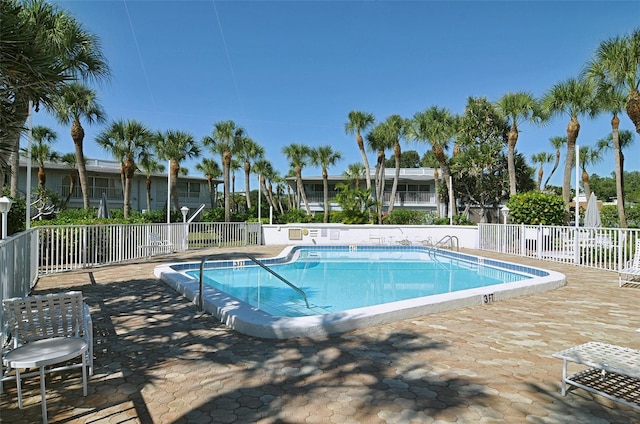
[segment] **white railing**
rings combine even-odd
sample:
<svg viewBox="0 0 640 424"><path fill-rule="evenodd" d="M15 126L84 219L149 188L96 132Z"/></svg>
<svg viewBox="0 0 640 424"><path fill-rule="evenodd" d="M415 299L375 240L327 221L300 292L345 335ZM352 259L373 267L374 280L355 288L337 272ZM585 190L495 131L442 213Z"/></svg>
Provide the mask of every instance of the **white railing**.
<svg viewBox="0 0 640 424"><path fill-rule="evenodd" d="M542 226L503 224L479 224L479 249L509 254L606 270L617 271L621 268L633 257L635 241L640 235L640 230L636 229L606 228L594 228L558 226Z"/></svg>
<svg viewBox="0 0 640 424"><path fill-rule="evenodd" d="M5 299L26 296L37 281L38 273L37 247L38 245L38 231L32 229L1 240L0 241L0 303ZM0 307L0 346L3 346L5 341L5 323L2 310Z"/></svg>
<svg viewBox="0 0 640 424"><path fill-rule="evenodd" d="M239 246L260 244L260 223L173 223L171 224L138 224L46 226L37 227L39 234L40 242L36 249L39 260L39 274L48 274L128 261L173 252L183 251L188 249L221 246Z"/></svg>

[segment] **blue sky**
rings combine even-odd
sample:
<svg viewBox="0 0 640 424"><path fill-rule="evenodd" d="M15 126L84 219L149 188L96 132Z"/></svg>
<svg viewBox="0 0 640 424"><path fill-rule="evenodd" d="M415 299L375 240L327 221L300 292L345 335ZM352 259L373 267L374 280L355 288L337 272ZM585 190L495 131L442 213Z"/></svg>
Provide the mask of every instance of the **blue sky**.
<svg viewBox="0 0 640 424"><path fill-rule="evenodd" d="M110 81L95 87L109 120L136 119L154 130L184 130L192 133L197 140L212 133L214 122L231 119L245 128L249 136L265 148L266 157L283 176L290 169L281 147L294 142L314 147L329 144L344 157L329 173L341 174L349 164L362 161L353 136L345 135L344 127L350 110L373 112L378 122L395 113L407 118L435 104L462 115L468 96L483 96L493 101L508 92L527 91L539 97L556 83L577 75L602 40L627 33L640 26L640 2L588 1L241 1L61 0L54 2L70 12L100 39L113 73ZM522 124L517 149L529 159L534 152L553 152L549 138L566 135L567 118L561 117L542 127ZM578 145L593 145L610 132L609 115L593 120L582 116ZM59 126L45 111L34 114L33 125L46 125L59 132L55 149L63 153L74 151L68 128ZM89 158L113 159L93 142L104 125L85 125L85 155ZM613 153L606 154L602 163L588 170L603 176L613 172ZM634 146L627 151L626 170L639 169L633 160L640 152L640 138L636 133ZM402 149L425 153L426 145L404 143ZM634 130L627 115L621 117L621 129ZM182 164L190 168L190 175L199 175L194 166L200 159ZM303 175L320 175L320 171L309 166L303 169ZM561 167L554 176L552 184L561 185ZM243 187L243 174L237 172L236 188ZM204 149L205 157L220 158Z"/></svg>

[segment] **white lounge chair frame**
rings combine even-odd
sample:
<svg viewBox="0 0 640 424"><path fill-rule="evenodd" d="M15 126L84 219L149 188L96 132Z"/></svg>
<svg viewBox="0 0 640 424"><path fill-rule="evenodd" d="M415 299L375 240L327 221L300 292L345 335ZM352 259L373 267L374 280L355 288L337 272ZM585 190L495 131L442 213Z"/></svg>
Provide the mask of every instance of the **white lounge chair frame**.
<svg viewBox="0 0 640 424"><path fill-rule="evenodd" d="M155 233L149 233L148 240L147 244L139 246L139 249L146 251L147 258L155 253L169 253L175 251L173 244L170 240L163 240L159 234Z"/></svg>
<svg viewBox="0 0 640 424"><path fill-rule="evenodd" d="M4 316L8 326L9 341L2 351L2 368L0 374L0 393L3 393L3 382L17 379L19 403L21 407L22 400L20 379L36 375L41 375L41 388L43 404L43 421L46 422L46 407L43 374L82 367L84 396L86 396L86 367L91 375L93 374L93 332L91 315L88 306L84 301L80 291L69 292L4 299L2 303ZM79 356L83 359L80 363L76 363L45 369L46 366L58 364ZM40 370L23 373L13 365L30 363L30 367L36 367ZM30 344L34 346L25 357L20 357L19 352L24 351ZM40 358L34 352L39 352L37 347L46 345ZM62 338L69 338L69 342L65 342ZM15 375L10 371L16 369Z"/></svg>
<svg viewBox="0 0 640 424"><path fill-rule="evenodd" d="M634 256L632 260L627 262L623 268L619 270L619 286L622 287L623 283L631 281L635 278L640 278L640 238L636 239L635 251Z"/></svg>

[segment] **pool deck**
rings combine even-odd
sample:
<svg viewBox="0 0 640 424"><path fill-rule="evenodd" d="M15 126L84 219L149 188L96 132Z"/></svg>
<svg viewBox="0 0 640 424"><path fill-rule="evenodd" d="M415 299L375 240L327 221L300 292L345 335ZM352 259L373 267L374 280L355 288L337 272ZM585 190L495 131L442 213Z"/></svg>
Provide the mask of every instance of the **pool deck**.
<svg viewBox="0 0 640 424"><path fill-rule="evenodd" d="M562 397L560 391L562 361L550 357L556 352L591 340L640 349L640 285L618 286L617 273L589 269L464 249L463 252L560 271L567 276L567 286L548 292L356 330L318 341L308 339L264 340L232 332L209 315L200 315L195 306L153 276L153 268L160 263L198 260L208 254L219 254L220 259L232 258L235 249L250 252L261 258L275 256L283 246L265 246L248 248L200 250L154 258L139 263L102 267L42 277L35 292L82 290L92 312L95 343L95 374L89 380L89 395L83 398L79 371L51 375L46 387L49 422L80 423L355 423L640 423L640 411L578 389ZM41 421L38 377L24 380L24 410L18 410L15 383L5 383L5 393L0 396L0 423L32 423Z"/></svg>

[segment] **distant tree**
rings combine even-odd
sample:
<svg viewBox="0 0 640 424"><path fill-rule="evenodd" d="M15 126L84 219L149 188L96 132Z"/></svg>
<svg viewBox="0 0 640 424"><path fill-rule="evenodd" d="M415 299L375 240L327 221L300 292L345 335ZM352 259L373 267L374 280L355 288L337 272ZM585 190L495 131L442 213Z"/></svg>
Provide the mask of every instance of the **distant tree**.
<svg viewBox="0 0 640 424"><path fill-rule="evenodd" d="M210 196L210 205L212 209L216 207L216 194L217 190L213 184L213 180L220 177L221 173L221 169L217 162L209 158L203 158L201 162L196 165L196 169L200 171L204 174L207 179Z"/></svg>
<svg viewBox="0 0 640 424"><path fill-rule="evenodd" d="M398 115L391 115L382 123L378 127L383 132L385 140L385 144L389 143L392 147L394 152L394 168L395 170L390 197L389 205L387 209L387 213L391 213L394 208L401 166L401 139L406 138L407 130L410 124L410 120L404 119Z"/></svg>
<svg viewBox="0 0 640 424"><path fill-rule="evenodd" d="M247 207L251 208L250 184L251 164L255 161L264 157L265 149L249 137L243 137L240 141L238 156L244 160L243 169L244 167L245 181L245 190Z"/></svg>
<svg viewBox="0 0 640 424"><path fill-rule="evenodd" d="M157 161L151 154L144 154L140 159L138 165L138 170L145 176L146 194L146 199L147 211L152 211L152 202L151 191L152 181L151 176L156 173L161 173L165 171L165 166Z"/></svg>
<svg viewBox="0 0 640 424"><path fill-rule="evenodd" d="M363 177L364 179L365 168L363 164L359 163L353 163L348 165L346 170L343 174L343 176L353 183L356 189L360 189L360 182Z"/></svg>
<svg viewBox="0 0 640 424"><path fill-rule="evenodd" d="M110 152L114 158L121 163L125 181L123 194L124 200L123 214L125 219L129 217L130 213L130 198L133 178L137 169L137 165L138 161L149 154L147 150L152 143L152 133L148 128L139 122L134 120L123 121L113 121L107 128L100 132L96 138L96 143L105 150Z"/></svg>
<svg viewBox="0 0 640 424"><path fill-rule="evenodd" d="M312 164L321 168L322 172L323 184L324 214L324 223L329 223L329 201L328 178L328 167L336 165L334 164L342 158L341 153L333 150L331 146L326 145L311 149L309 156Z"/></svg>
<svg viewBox="0 0 640 424"><path fill-rule="evenodd" d="M591 194L591 190L589 182L589 175L587 171L587 167L591 165L597 164L603 160L602 154L602 150L600 149L588 146L584 146L580 148L579 155L580 165L581 171L581 177L586 198L588 200Z"/></svg>
<svg viewBox="0 0 640 424"><path fill-rule="evenodd" d="M68 204L75 190L76 184L78 178L77 163L76 157L74 153L66 153L61 156L61 161L69 171L68 178L69 176L69 191L64 201L63 205L65 208Z"/></svg>
<svg viewBox="0 0 640 424"><path fill-rule="evenodd" d="M616 179L615 172L612 172L611 176L609 177L604 176L602 177L596 174L591 174L590 179L590 185L593 192L597 193L599 200L602 200L604 202L609 202L616 198Z"/></svg>
<svg viewBox="0 0 640 424"><path fill-rule="evenodd" d="M268 160L263 158L255 161L252 167L253 172L259 175L260 193L264 195L266 199L268 204L275 209L278 207L273 203L273 199L270 195L270 190L268 190L266 183L267 179L273 177L274 171L272 165Z"/></svg>
<svg viewBox="0 0 640 424"><path fill-rule="evenodd" d="M200 154L200 147L195 140L192 134L183 131L175 130L166 130L168 131L156 133L154 141L154 147L160 160L169 161L169 175L171 198L167 200L167 208L172 208L173 213L179 210L179 193L177 189L177 183L180 171L180 162L192 158L197 158Z"/></svg>
<svg viewBox="0 0 640 424"><path fill-rule="evenodd" d="M311 149L308 146L296 143L292 143L292 144L285 146L282 151L284 155L289 159L290 166L295 173L297 189L299 196L305 204L306 213L309 217L311 214L310 207L306 195L302 178L302 169L307 165Z"/></svg>
<svg viewBox="0 0 640 424"><path fill-rule="evenodd" d="M78 83L73 83L63 86L54 100L52 108L54 115L61 124L66 125L71 124L71 135L74 144L80 182L83 195L83 206L85 210L89 210L90 204L89 191L83 147L83 142L85 133L80 120L84 120L89 124L97 123L105 121L105 113L98 101L96 92Z"/></svg>
<svg viewBox="0 0 640 424"><path fill-rule="evenodd" d="M410 150L406 151L402 151L400 157L400 168L421 168L420 157L418 152L414 150ZM385 160L385 168L391 168L395 167L395 159L396 158Z"/></svg>
<svg viewBox="0 0 640 424"><path fill-rule="evenodd" d="M32 162L38 165L38 184L41 189L45 189L46 181L46 174L45 167L46 162L55 162L59 161L61 157L59 153L52 150L51 145L57 140L57 136L56 132L45 126L36 126L32 128L32 133L33 143L31 147L31 158Z"/></svg>
<svg viewBox="0 0 640 424"><path fill-rule="evenodd" d="M356 142L360 151L365 169L365 174L367 189L371 188L370 168L365 148L362 132L368 128L374 126L375 118L373 114L360 111L351 111L348 116L348 121L345 125L345 130L346 134L356 134Z"/></svg>
<svg viewBox="0 0 640 424"><path fill-rule="evenodd" d="M567 147L563 180L563 199L568 211L571 193L571 175L573 168L575 157L575 148L580 128L579 116L593 114L596 107L595 100L596 89L595 85L586 79L571 78L563 82L556 84L543 96L542 103L543 108L550 117L562 115L569 117L569 122L567 126Z"/></svg>
<svg viewBox="0 0 640 424"><path fill-rule="evenodd" d="M542 119L542 112L538 102L532 94L524 92L518 92L514 93L508 93L501 97L496 103L496 108L508 121L510 125L507 144L508 148L508 167L510 191L511 196L517 192L517 187L515 165L515 149L519 134L518 126L524 121L528 121L535 122Z"/></svg>
<svg viewBox="0 0 640 424"><path fill-rule="evenodd" d="M618 218L620 227L627 228L628 226L626 215L625 175L624 168L625 157L624 150L634 143L634 133L628 130L618 130L616 129L607 137L598 141L598 146L605 151L613 147L616 164L615 170L616 180L616 191Z"/></svg>
<svg viewBox="0 0 640 424"><path fill-rule="evenodd" d="M554 157L551 153L545 152L541 152L532 155L531 159L534 164L538 164L539 166L537 178L536 189L538 191L542 191L545 189L542 185L542 180L544 172L544 165L553 161Z"/></svg>
<svg viewBox="0 0 640 424"><path fill-rule="evenodd" d="M547 187L549 182L549 181L557 169L559 165L561 156L561 148L567 145L567 137L556 136L551 138L550 141L551 145L555 148L555 159L554 164L550 173L542 187Z"/></svg>
<svg viewBox="0 0 640 424"><path fill-rule="evenodd" d="M389 136L388 131L386 131L382 122L372 129L367 135L367 143L369 148L374 151L377 151L377 158L375 172L375 200L377 207L378 224L382 224L383 203L386 179L385 170L385 150L393 148L394 144L393 138Z"/></svg>

